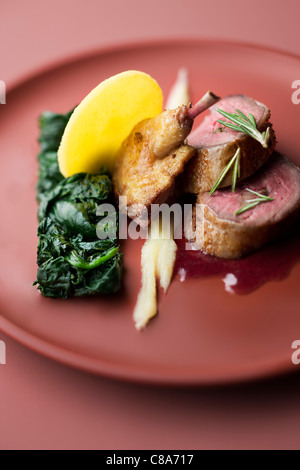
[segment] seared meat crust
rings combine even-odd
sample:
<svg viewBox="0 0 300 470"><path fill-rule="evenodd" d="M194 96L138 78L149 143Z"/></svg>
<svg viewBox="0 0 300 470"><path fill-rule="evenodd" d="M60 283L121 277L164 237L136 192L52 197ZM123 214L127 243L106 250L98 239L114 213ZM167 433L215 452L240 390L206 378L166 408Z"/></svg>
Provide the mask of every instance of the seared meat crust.
<svg viewBox="0 0 300 470"><path fill-rule="evenodd" d="M132 209L130 215L132 217L138 216L140 212L139 206L143 205L148 208L151 204L165 202L173 188L174 180L183 170L185 165L195 153L194 148L183 144L192 127L193 119L189 117L187 106L183 106L174 110L165 111L155 118L142 121L136 126L128 137L123 143L118 155L113 176L114 189L116 196L127 196L127 207Z"/></svg>

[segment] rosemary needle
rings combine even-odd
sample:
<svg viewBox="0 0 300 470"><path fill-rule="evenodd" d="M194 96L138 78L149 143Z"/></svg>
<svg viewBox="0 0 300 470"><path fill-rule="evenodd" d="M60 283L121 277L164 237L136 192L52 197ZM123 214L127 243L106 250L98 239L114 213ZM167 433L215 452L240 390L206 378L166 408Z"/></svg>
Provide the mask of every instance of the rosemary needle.
<svg viewBox="0 0 300 470"><path fill-rule="evenodd" d="M240 176L240 152L239 152L235 160L233 172L232 188L232 192L235 192L237 181ZM240 150L239 148L238 150Z"/></svg>
<svg viewBox="0 0 300 470"><path fill-rule="evenodd" d="M241 214L255 207L259 204L265 202L273 201L275 199L262 194L261 194L248 188L245 190L259 197L256 198L251 200L248 200L246 201L248 204L242 207L242 208L235 212L235 214L236 216Z"/></svg>
<svg viewBox="0 0 300 470"><path fill-rule="evenodd" d="M269 141L270 137L270 126L265 131L261 133L257 128L255 120L253 115L250 113L248 117L243 113L240 110L236 109L236 113L230 113L225 111L218 108L217 111L231 122L220 120L216 120L221 124L229 128L242 133L247 134L254 139L261 143L264 148L268 148Z"/></svg>
<svg viewBox="0 0 300 470"><path fill-rule="evenodd" d="M255 207L262 202L264 202L261 200L259 201L257 201L246 205L242 207L242 208L235 212L235 214L236 216L242 214L242 213L247 211Z"/></svg>
<svg viewBox="0 0 300 470"><path fill-rule="evenodd" d="M223 170L220 175L210 192L210 196L214 195L213 194L219 186L226 176L234 163L235 163L233 174L233 180L232 187L233 193L235 190L236 185L238 174L239 176L240 170L239 166L240 156L240 148L238 148L235 154L228 164Z"/></svg>
<svg viewBox="0 0 300 470"><path fill-rule="evenodd" d="M273 198L270 198L270 197L259 193L255 191L248 188L246 188L247 191L259 197L260 198L262 198L268 200L273 200Z"/></svg>

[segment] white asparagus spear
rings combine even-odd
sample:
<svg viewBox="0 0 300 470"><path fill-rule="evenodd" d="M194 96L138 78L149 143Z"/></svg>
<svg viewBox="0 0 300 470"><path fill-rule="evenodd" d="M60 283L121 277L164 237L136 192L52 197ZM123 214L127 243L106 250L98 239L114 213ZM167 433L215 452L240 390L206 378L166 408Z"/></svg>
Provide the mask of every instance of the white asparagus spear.
<svg viewBox="0 0 300 470"><path fill-rule="evenodd" d="M160 222L159 217L152 221L148 237L142 249L141 259L142 275L142 285L134 312L134 320L136 328L139 330L145 327L149 320L155 316L157 312L156 279L159 279L161 286L166 293L172 278L176 254L177 246L173 238L173 224L168 231Z"/></svg>
<svg viewBox="0 0 300 470"><path fill-rule="evenodd" d="M188 72L186 68L181 68L178 72L177 79L175 83L171 89L166 103L166 109L175 109L179 106L183 105L187 105L190 103L189 84L188 76Z"/></svg>

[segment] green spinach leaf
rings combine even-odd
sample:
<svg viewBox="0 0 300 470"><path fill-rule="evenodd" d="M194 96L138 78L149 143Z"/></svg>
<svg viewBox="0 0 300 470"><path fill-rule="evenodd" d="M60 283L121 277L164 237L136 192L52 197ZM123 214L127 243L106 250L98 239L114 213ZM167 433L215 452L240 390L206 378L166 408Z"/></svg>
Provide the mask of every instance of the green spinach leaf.
<svg viewBox="0 0 300 470"><path fill-rule="evenodd" d="M97 224L104 218L96 215L98 205L104 202L112 203L112 185L110 177L104 170L96 176L82 173L65 178L60 174L57 158L57 152L63 132L72 112L62 115L47 112L42 115L40 119L41 132L39 140L41 145L41 152L39 156L39 180L37 188L37 196L39 203L38 217L40 223L38 229L39 244L37 254L38 271L35 283L43 295L50 297L59 297L82 296L96 294L109 294L117 292L120 288L122 269L122 257L117 239L98 240L96 233Z"/></svg>

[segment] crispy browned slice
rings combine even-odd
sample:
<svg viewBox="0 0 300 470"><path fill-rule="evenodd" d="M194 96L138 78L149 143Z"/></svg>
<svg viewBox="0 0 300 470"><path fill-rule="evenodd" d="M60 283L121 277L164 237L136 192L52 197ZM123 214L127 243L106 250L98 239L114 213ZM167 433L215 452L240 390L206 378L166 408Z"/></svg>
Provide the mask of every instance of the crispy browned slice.
<svg viewBox="0 0 300 470"><path fill-rule="evenodd" d="M184 167L196 151L190 146L183 144L186 138L190 133L195 116L219 100L216 96L209 92L192 108L183 105L175 110L165 111L155 118L145 120L135 126L131 133L123 143L118 155L113 176L114 189L116 196L126 196L127 200L125 202L129 211L129 216L135 218L140 215L142 206L148 208L152 204L160 204L166 201L172 191L176 177L183 171ZM126 209L122 205L122 200L120 210ZM143 225L143 221L139 220L139 224Z"/></svg>
<svg viewBox="0 0 300 470"><path fill-rule="evenodd" d="M230 188L218 190L212 197L206 192L199 195L197 200L198 208L198 218L194 207L194 230L197 221L196 231L197 235L195 247L211 255L222 258L232 259L244 256L262 247L287 231L295 220L300 214L300 170L285 158L275 153L267 164L254 176L240 184L234 194ZM264 202L238 215L234 215L238 210L248 204L248 201L257 198L254 194L250 193L246 188L271 197L273 201ZM187 234L190 239L192 234Z"/></svg>
<svg viewBox="0 0 300 470"><path fill-rule="evenodd" d="M210 109L210 115L206 117L200 125L192 132L188 138L188 144L196 149L195 155L188 164L181 179L181 186L183 191L198 194L201 192L210 191L224 169L230 161L239 147L240 149L240 175L239 182L253 175L268 159L272 154L274 150L276 142L276 138L272 125L269 121L270 117L270 111L265 105L243 95L232 95L223 99L215 106ZM270 127L270 139L268 149L263 148L261 144L249 136L235 131L223 126L216 121L219 119L225 119L216 111L216 107L232 113L239 109L246 115L253 114L256 121L258 130L261 132L265 131L267 127ZM232 169L222 182L219 187L226 187L232 185Z"/></svg>

